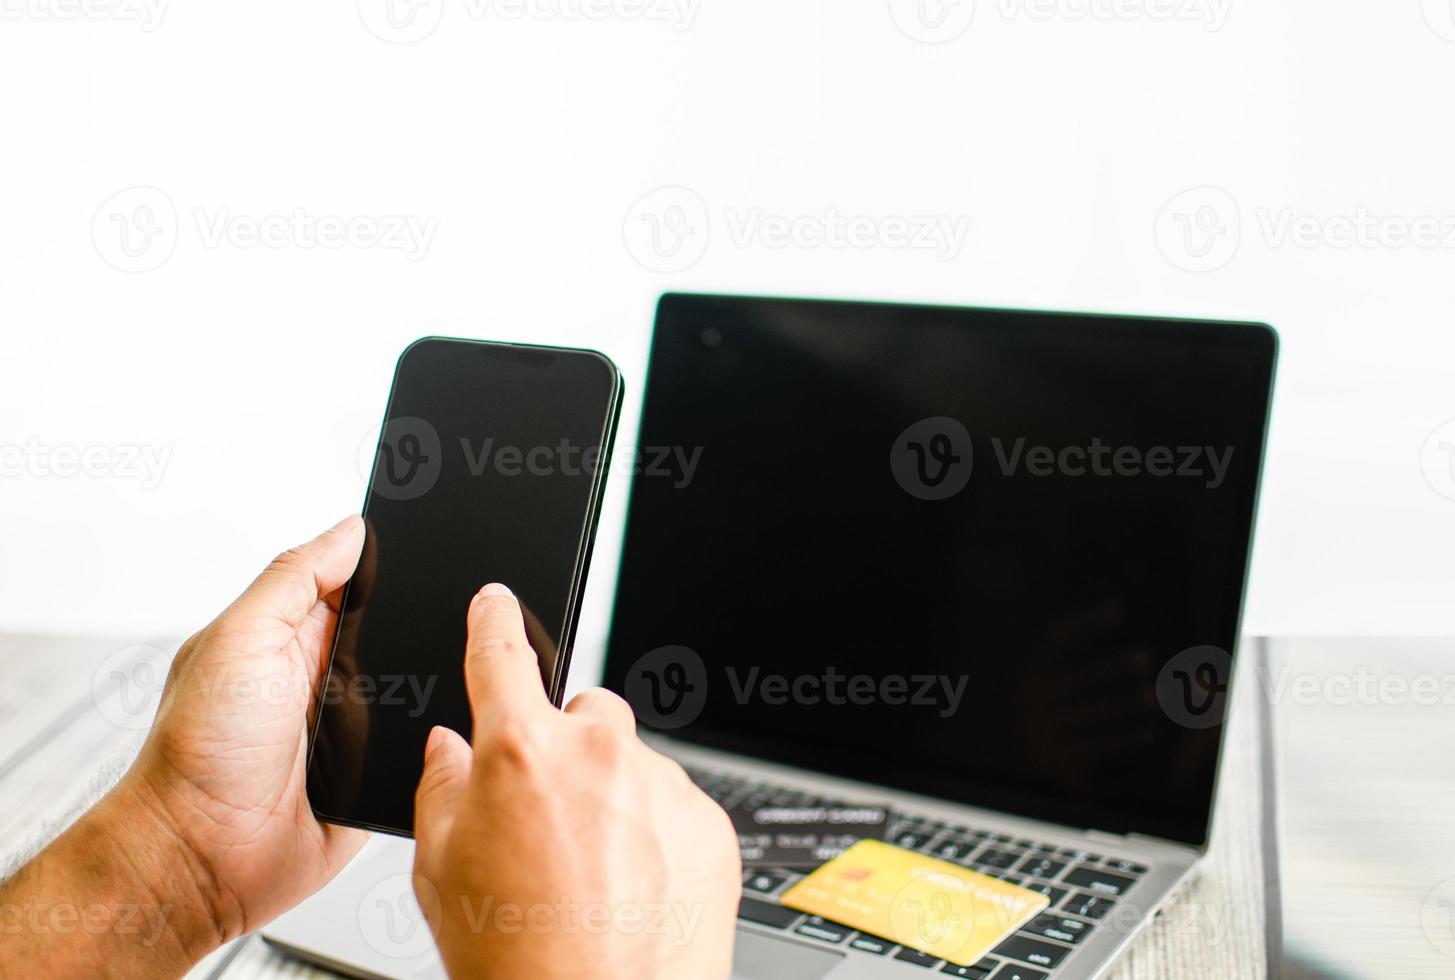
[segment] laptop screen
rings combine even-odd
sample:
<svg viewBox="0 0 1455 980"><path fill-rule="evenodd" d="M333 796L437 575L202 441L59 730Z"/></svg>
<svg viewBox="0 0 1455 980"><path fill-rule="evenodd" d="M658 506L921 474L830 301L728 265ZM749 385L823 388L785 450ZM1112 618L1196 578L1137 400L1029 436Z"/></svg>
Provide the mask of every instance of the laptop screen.
<svg viewBox="0 0 1455 980"><path fill-rule="evenodd" d="M668 295L659 304L606 668L607 685L629 699L644 725L696 743L951 800L1080 827L1205 843L1216 774L1225 688L1238 632L1277 343L1272 330L1258 325L811 301Z"/></svg>

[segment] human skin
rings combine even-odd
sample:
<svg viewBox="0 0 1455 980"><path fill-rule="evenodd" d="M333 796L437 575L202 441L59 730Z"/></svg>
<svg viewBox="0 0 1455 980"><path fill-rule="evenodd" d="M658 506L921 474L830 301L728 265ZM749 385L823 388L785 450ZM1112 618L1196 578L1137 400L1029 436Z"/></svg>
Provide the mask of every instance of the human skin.
<svg viewBox="0 0 1455 980"><path fill-rule="evenodd" d="M279 555L238 599L181 647L168 676L154 724L134 765L100 802L0 887L0 976L179 977L222 943L259 928L323 886L354 856L368 835L316 820L306 798L307 746L344 586L357 566L365 538L363 522L353 515L314 539ZM676 944L679 935L618 928L571 939L564 933L528 944L478 929L464 929L449 915L431 917L445 962L456 976L517 976L527 965L540 976L726 977L740 876L735 841L724 814L691 784L679 768L638 741L626 703L603 691L586 691L561 713L547 702L524 633L519 606L504 587L486 588L469 607L470 645L462 654L477 730L474 749L443 728L432 735L420 790L419 866L451 900L490 889L493 902L530 907L548 890L586 904L665 906L699 911L689 942ZM682 827L695 825L700 835L690 847Z"/></svg>

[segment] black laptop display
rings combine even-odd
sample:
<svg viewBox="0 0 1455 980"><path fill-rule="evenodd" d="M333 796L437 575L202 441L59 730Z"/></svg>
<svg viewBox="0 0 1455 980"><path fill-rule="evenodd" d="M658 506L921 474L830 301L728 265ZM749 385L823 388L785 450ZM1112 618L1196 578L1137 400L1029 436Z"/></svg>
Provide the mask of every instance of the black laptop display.
<svg viewBox="0 0 1455 980"><path fill-rule="evenodd" d="M659 307L639 441L644 465L634 480L607 663L607 684L628 696L644 721L692 742L957 801L1086 828L1204 843L1215 780L1227 657L1236 647L1277 344L1272 330L1256 325L845 303L668 295Z"/></svg>

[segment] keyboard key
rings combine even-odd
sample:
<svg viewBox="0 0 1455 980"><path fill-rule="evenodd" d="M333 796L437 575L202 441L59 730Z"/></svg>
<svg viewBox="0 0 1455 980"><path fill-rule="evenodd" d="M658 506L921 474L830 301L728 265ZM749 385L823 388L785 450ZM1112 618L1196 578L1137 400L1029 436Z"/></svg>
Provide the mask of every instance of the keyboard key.
<svg viewBox="0 0 1455 980"><path fill-rule="evenodd" d="M795 930L795 933L825 942L836 943L842 942L852 930L844 926L816 916L811 916Z"/></svg>
<svg viewBox="0 0 1455 980"><path fill-rule="evenodd" d="M1078 863L1096 860L1088 852L1082 849L1064 848L1058 851L1058 856L1069 859L1071 862Z"/></svg>
<svg viewBox="0 0 1455 980"><path fill-rule="evenodd" d="M979 864L998 869L1008 869L1015 865L1020 859L1020 855L1014 852L998 850L990 847L975 856L974 861Z"/></svg>
<svg viewBox="0 0 1455 980"><path fill-rule="evenodd" d="M1066 864L1051 860L1046 857L1033 855L1025 860L1016 870L1020 873L1040 878L1054 878L1066 868Z"/></svg>
<svg viewBox="0 0 1455 980"><path fill-rule="evenodd" d="M1116 874L1097 868L1080 866L1067 873L1063 881L1068 884L1083 888L1090 891L1106 895L1117 896L1124 895L1135 883L1134 879Z"/></svg>
<svg viewBox="0 0 1455 980"><path fill-rule="evenodd" d="M995 955L1027 962L1045 969L1054 969L1071 950L1067 948L1027 937L1013 936L1003 942L992 951Z"/></svg>
<svg viewBox="0 0 1455 980"><path fill-rule="evenodd" d="M1012 841L1012 836L1000 833L992 833L988 835L990 840L1002 843L1008 843Z"/></svg>
<svg viewBox="0 0 1455 980"><path fill-rule="evenodd" d="M745 883L745 887L752 890L765 893L770 893L784 883L787 879L781 876L765 872L757 872L749 875Z"/></svg>
<svg viewBox="0 0 1455 980"><path fill-rule="evenodd" d="M1034 918L1030 923L1022 927L1021 931L1054 940L1071 944L1078 943L1092 929L1091 925L1078 919L1048 913L1044 913Z"/></svg>
<svg viewBox="0 0 1455 980"><path fill-rule="evenodd" d="M1015 841L1015 845L1023 849L1032 849L1037 845L1034 841L1027 839L1019 839Z"/></svg>
<svg viewBox="0 0 1455 980"><path fill-rule="evenodd" d="M1105 861L1105 866L1113 870L1122 872L1133 875L1139 875L1143 874L1148 870L1145 866L1126 860L1116 860L1109 858Z"/></svg>
<svg viewBox="0 0 1455 980"><path fill-rule="evenodd" d="M1051 844L1043 843L1037 843L1035 846L1035 850L1048 853L1054 853L1056 850L1056 846Z"/></svg>
<svg viewBox="0 0 1455 980"><path fill-rule="evenodd" d="M952 861L962 861L975 849L976 845L968 841L951 839L942 842L933 848L932 853L943 860Z"/></svg>
<svg viewBox="0 0 1455 980"><path fill-rule="evenodd" d="M1115 903L1110 899L1100 896L1083 893L1076 893L1064 904L1063 911L1086 918L1100 920Z"/></svg>
<svg viewBox="0 0 1455 980"><path fill-rule="evenodd" d="M892 843L900 847L911 850L919 850L927 844L931 838L930 834L922 832L907 831L897 834Z"/></svg>
<svg viewBox="0 0 1455 980"><path fill-rule="evenodd" d="M958 966L948 963L943 966L941 972L953 977L971 978L971 980L984 980L989 977L995 966L995 961L983 961L979 963L966 966Z"/></svg>
<svg viewBox="0 0 1455 980"><path fill-rule="evenodd" d="M1055 887L1049 884L1041 882L1026 882L1023 887L1047 896L1049 900L1048 907L1053 908L1066 896L1068 890Z"/></svg>
<svg viewBox="0 0 1455 980"><path fill-rule="evenodd" d="M992 976L991 980L1046 980L1048 974L1039 970L1014 964L1006 963Z"/></svg>
<svg viewBox="0 0 1455 980"><path fill-rule="evenodd" d="M801 913L783 906L745 897L740 899L738 917L754 923L782 929L798 919Z"/></svg>
<svg viewBox="0 0 1455 980"><path fill-rule="evenodd" d="M939 958L919 951L903 947L895 956L896 959L924 967L932 967L941 962Z"/></svg>
<svg viewBox="0 0 1455 980"><path fill-rule="evenodd" d="M882 955L895 945L890 942L868 934L861 933L853 938L848 945L853 949L870 954Z"/></svg>

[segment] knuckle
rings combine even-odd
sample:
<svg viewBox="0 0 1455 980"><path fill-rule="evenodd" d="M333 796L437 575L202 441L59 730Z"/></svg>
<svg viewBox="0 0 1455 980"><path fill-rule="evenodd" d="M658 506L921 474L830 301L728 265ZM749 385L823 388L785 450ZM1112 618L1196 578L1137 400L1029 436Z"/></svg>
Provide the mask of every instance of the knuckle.
<svg viewBox="0 0 1455 980"><path fill-rule="evenodd" d="M525 645L519 640L513 637L488 635L479 640L475 645L477 655L486 659L516 659L524 657L526 653Z"/></svg>
<svg viewBox="0 0 1455 980"><path fill-rule="evenodd" d="M311 567L311 563L302 549L298 547L292 547L278 554L269 565L270 569L287 574L295 574L307 570Z"/></svg>
<svg viewBox="0 0 1455 980"><path fill-rule="evenodd" d="M598 762L614 766L620 765L625 759L630 748L630 742L625 731L618 726L601 721L594 720L584 723L581 735L587 754Z"/></svg>
<svg viewBox="0 0 1455 980"><path fill-rule="evenodd" d="M547 738L546 726L540 721L512 715L502 720L490 738L491 756L518 770L531 771L539 769L544 760Z"/></svg>

